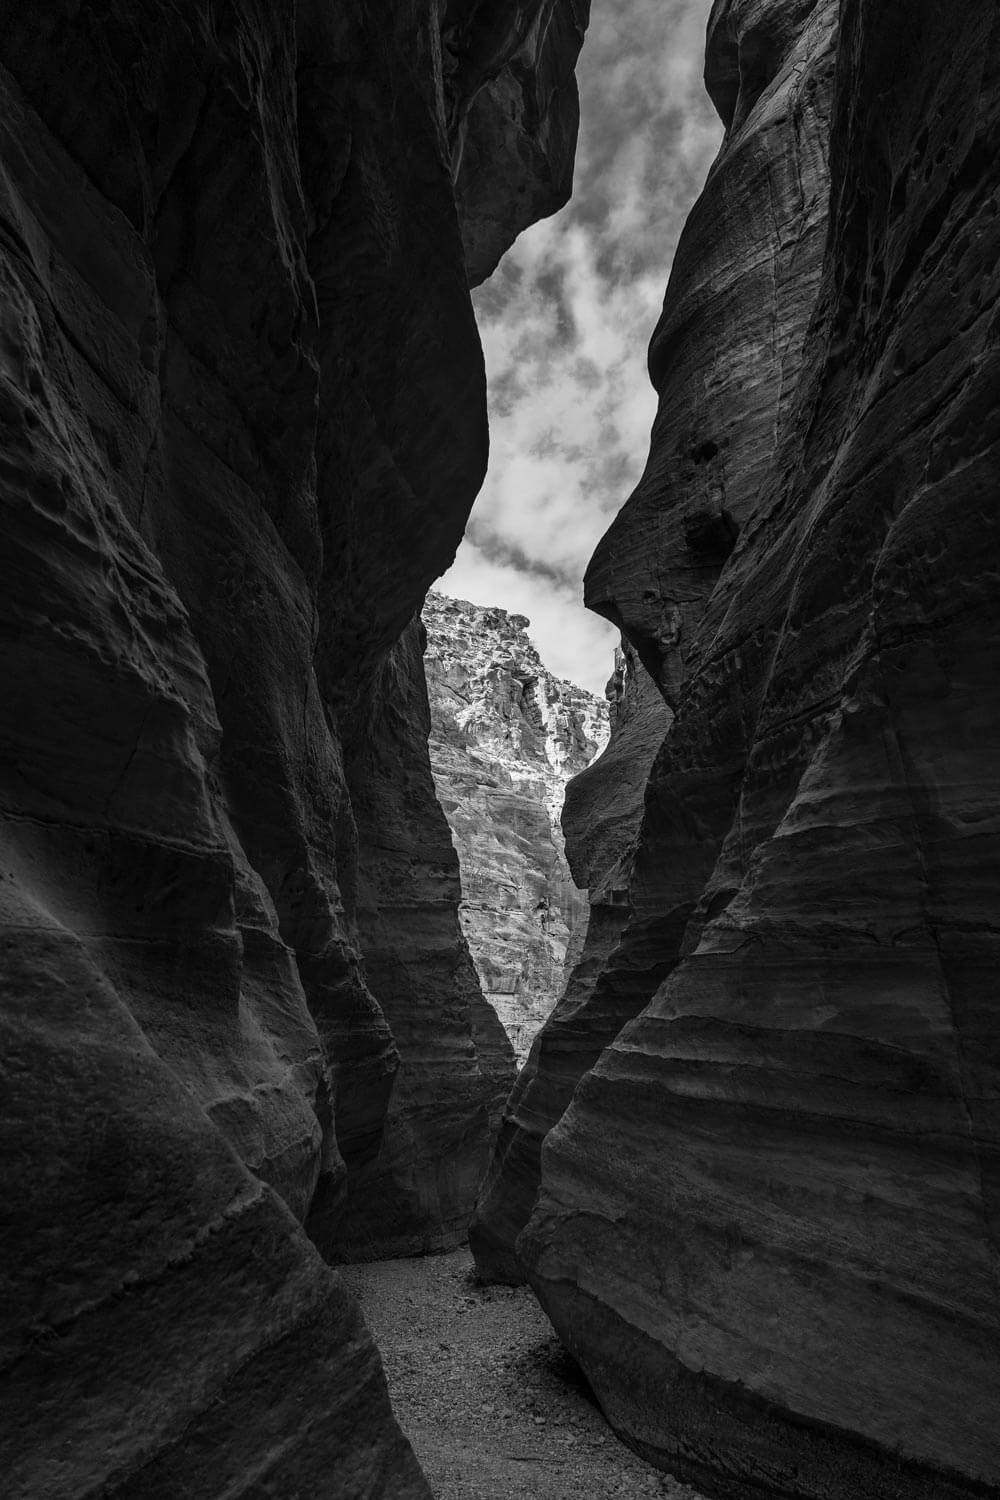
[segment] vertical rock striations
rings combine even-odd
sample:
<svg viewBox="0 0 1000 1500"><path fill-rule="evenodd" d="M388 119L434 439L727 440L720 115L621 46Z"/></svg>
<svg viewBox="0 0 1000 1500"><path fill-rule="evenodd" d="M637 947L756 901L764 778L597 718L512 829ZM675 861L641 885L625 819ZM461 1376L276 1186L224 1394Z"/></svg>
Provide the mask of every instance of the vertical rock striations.
<svg viewBox="0 0 1000 1500"><path fill-rule="evenodd" d="M494 260L525 221L503 209L536 148L552 173L522 183L533 213L557 206L566 186L575 107L569 79L586 9L569 1L444 8L478 58L473 69L444 67L442 6L291 3L71 5L0 3L0 421L3 425L0 764L4 1146L13 1181L5 1198L1 1468L11 1497L234 1495L426 1496L426 1487L389 1410L376 1350L324 1256L359 1222L374 1241L436 1243L456 1234L485 1151L487 1118L511 1064L478 999L455 912L456 871L419 738L420 653L401 634L456 545L486 463L485 377L468 295L467 239ZM514 63L524 99L563 81L517 128L517 162L461 159L461 137L484 139ZM397 962L403 915L421 924L418 950ZM400 787L411 777L421 828L400 822ZM489 52L476 53L479 9L489 14ZM358 1207L369 1182L386 1216ZM437 1089L448 1104L432 1127L428 1100Z"/></svg>
<svg viewBox="0 0 1000 1500"><path fill-rule="evenodd" d="M582 944L588 906L567 865L559 821L567 780L590 763L607 737L606 702L548 673L527 635L528 620L500 609L483 608L431 593L422 614L428 637L426 660L431 712L431 761L438 794L451 827L462 870L461 922L486 996L501 1019L520 1061L563 987L567 961Z"/></svg>
<svg viewBox="0 0 1000 1500"><path fill-rule="evenodd" d="M650 467L670 474L654 525L642 488L596 555L590 597L621 620L674 699L678 717L652 772L635 874L660 871L662 981L585 1077L544 1148L541 1193L518 1246L537 1292L618 1430L637 1448L721 1495L782 1494L815 1500L992 1495L1000 1484L1000 1020L997 1013L1000 715L996 681L1000 555L995 496L1000 434L998 339L1000 24L994 4L844 0L832 113L830 226L804 354L785 368L744 469L759 476L735 515L739 537L695 598L684 534L690 492L658 425ZM694 225L760 110L776 111L772 149L797 152L805 103L823 143L830 7L719 3L713 9L708 76L730 129ZM659 632L642 557L652 555L679 613L676 637ZM795 240L800 216L769 217L775 251ZM741 323L716 344L720 365L739 367ZM738 50L739 68L719 65L719 41ZM775 36L796 60L789 88ZM757 104L742 108L747 79L761 86ZM672 284L661 328L676 317Z"/></svg>

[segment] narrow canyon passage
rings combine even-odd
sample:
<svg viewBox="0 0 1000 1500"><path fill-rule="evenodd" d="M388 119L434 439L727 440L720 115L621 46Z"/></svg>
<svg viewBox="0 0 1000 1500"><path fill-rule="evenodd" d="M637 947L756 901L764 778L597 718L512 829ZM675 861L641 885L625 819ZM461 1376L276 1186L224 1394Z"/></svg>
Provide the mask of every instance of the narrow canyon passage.
<svg viewBox="0 0 1000 1500"><path fill-rule="evenodd" d="M466 1247L444 1255L342 1266L346 1286L358 1297L366 1320L381 1350L395 1414L417 1455L436 1500L624 1500L628 1497L666 1497L670 1500L705 1500L698 1492L652 1469L615 1438L529 1289L476 1284L470 1251Z"/></svg>
<svg viewBox="0 0 1000 1500"><path fill-rule="evenodd" d="M1000 65L998 0L300 0L225 5L215 0L0 1L0 1148L9 1175L0 1218L0 1500L1000 1500Z"/></svg>

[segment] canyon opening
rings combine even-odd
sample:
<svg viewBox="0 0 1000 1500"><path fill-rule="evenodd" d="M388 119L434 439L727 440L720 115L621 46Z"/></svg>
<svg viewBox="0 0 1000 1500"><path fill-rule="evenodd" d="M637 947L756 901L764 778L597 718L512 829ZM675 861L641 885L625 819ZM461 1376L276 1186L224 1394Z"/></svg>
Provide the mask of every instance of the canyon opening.
<svg viewBox="0 0 1000 1500"><path fill-rule="evenodd" d="M4 1325L0 1490L14 1500L611 1500L964 1500L1000 1490L1000 1020L998 1006L1000 552L996 505L1000 426L1000 24L993 0L403 0L0 1L0 421L3 425L0 947Z"/></svg>

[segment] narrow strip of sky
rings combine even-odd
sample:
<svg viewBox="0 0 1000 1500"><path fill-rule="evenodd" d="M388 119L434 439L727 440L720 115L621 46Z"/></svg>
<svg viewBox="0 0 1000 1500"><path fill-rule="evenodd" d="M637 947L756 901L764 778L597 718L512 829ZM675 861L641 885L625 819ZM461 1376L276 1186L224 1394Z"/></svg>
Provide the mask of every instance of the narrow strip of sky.
<svg viewBox="0 0 1000 1500"><path fill-rule="evenodd" d="M616 631L582 607L582 576L595 544L639 479L656 401L646 376L645 353L660 307L677 237L720 143L722 130L702 85L704 38L710 0L594 0L591 25L580 62L581 127L573 199L564 211L523 234L490 281L474 295L490 380L491 468L455 563L436 586L446 594L528 615L534 640L550 671L600 693L612 669Z"/></svg>

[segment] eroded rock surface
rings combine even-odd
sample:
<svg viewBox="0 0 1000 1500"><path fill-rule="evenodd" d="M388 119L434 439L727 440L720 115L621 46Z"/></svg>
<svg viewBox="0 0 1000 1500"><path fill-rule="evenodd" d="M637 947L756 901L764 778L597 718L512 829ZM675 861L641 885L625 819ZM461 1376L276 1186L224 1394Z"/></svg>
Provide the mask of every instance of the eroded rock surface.
<svg viewBox="0 0 1000 1500"><path fill-rule="evenodd" d="M1000 26L995 5L844 0L831 93L834 6L717 2L711 15L708 80L729 128L669 291L651 365L663 397L647 478L597 553L588 582L592 601L622 622L676 706L676 720L652 771L632 886L633 917L596 988L612 994L629 953L649 954L617 1035L579 1085L543 1150L540 1195L517 1248L540 1298L618 1430L639 1449L722 1496L781 1493L818 1500L991 1495L1000 1483L1000 1219L1000 1027L997 1010L1000 716L997 684L1000 554L995 497L1000 441L997 283ZM818 290L802 300L795 344L758 322L761 302L705 339L720 372L745 370L752 398L739 466L724 475L732 548L693 567L691 463L710 477L727 454L691 352L697 306L681 317L699 255L716 264L716 245L689 243L725 197L730 166L756 135L749 163L779 190L733 204L729 227L794 286L801 273L816 289L825 146L831 141L831 217ZM679 457L673 408L685 395L715 451Z"/></svg>
<svg viewBox="0 0 1000 1500"><path fill-rule="evenodd" d="M422 614L428 637L425 660L431 707L430 755L438 795L449 822L459 857L462 882L461 923L487 999L497 1012L520 1062L563 988L567 966L578 956L586 927L587 897L574 880L565 856L560 817L567 781L590 763L607 740L607 702L549 673L528 636L527 618L430 593Z"/></svg>
<svg viewBox="0 0 1000 1500"><path fill-rule="evenodd" d="M4 428L0 749L3 1083L6 1164L1 1470L10 1497L233 1495L426 1496L426 1486L391 1416L376 1349L329 1267L369 1179L386 1213L366 1221L371 1240L448 1242L467 1207L511 1059L482 1006L456 918L457 870L418 735L399 736L393 719L420 698L419 652L401 634L454 550L483 473L487 444L483 365L467 288L531 215L556 207L566 189L576 107L570 76L586 8L566 0L524 5L190 4L0 5L0 422ZM399 781L411 776L425 828L394 845ZM546 106L490 123L512 66L523 95ZM396 963L399 923L421 921L412 969ZM468 150L492 128L496 141L517 140L516 162ZM509 219L505 207L519 177L527 209Z"/></svg>

